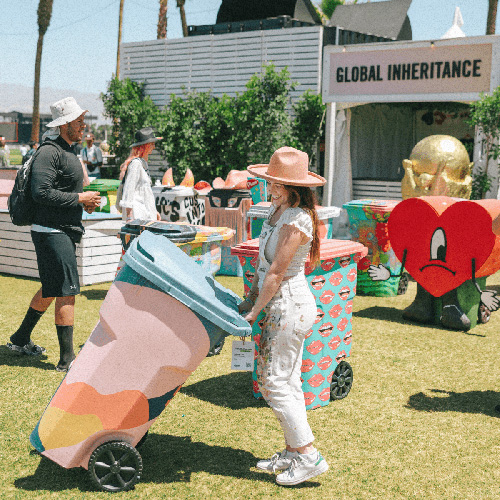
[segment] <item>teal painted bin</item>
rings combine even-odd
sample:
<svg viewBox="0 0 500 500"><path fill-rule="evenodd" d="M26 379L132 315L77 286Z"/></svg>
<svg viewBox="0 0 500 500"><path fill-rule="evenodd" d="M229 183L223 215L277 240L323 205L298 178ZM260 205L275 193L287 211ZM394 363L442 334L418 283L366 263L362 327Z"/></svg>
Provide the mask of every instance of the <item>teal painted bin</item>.
<svg viewBox="0 0 500 500"><path fill-rule="evenodd" d="M328 405L331 399L341 399L347 395L352 385L352 369L345 359L350 356L352 336L352 327L351 323L353 299L356 293L357 262L366 255L367 249L361 244L353 241L325 239L321 241L320 264L316 269L312 269L307 260L305 272L311 291L316 298L317 310L316 322L306 336L302 362L302 374L305 403L308 410ZM259 239L254 239L233 247L232 252L240 259L243 271L245 295L247 294L252 284L258 259ZM264 315L262 311L252 329L252 338L255 342L257 355ZM255 362L253 373L253 394L255 398L262 398L257 382Z"/></svg>

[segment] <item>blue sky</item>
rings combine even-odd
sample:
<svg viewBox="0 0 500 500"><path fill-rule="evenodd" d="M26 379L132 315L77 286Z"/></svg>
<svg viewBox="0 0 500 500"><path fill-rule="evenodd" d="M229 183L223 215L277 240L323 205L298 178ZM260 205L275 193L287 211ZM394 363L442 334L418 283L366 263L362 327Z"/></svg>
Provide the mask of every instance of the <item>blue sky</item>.
<svg viewBox="0 0 500 500"><path fill-rule="evenodd" d="M69 90L98 93L105 90L116 66L116 54L119 0L54 0L52 20L44 40L41 86ZM0 83L4 83L33 86L35 54L38 32L36 14L39 0L2 0L0 32L0 46L2 50L0 61ZM460 7L465 24L461 29L469 36L479 36L485 33L488 0L413 0L409 13L414 40L439 39L452 24L455 7ZM130 42L156 39L156 30L159 0L125 0L122 42ZM214 23L221 0L186 0L187 22L194 25ZM181 37L180 15L175 0L170 0L168 12L168 39ZM500 26L497 19L496 33L500 33Z"/></svg>

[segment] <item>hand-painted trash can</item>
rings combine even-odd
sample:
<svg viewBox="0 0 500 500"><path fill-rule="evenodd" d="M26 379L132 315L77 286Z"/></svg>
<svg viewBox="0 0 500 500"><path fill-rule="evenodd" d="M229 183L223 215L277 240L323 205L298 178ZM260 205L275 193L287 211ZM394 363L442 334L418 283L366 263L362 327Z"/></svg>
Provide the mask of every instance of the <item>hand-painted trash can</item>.
<svg viewBox="0 0 500 500"><path fill-rule="evenodd" d="M353 376L352 368L346 359L350 354L352 335L351 323L353 299L356 293L357 262L366 255L367 249L360 243L347 240L331 240L326 239L321 241L320 252L320 264L316 269L312 269L307 260L305 271L306 277L317 303L317 318L313 327L306 336L303 353L302 366L303 391L307 410L328 405L331 399L342 399L347 396L352 386ZM233 247L232 252L239 257L244 271L244 288L247 295L252 283L258 259L259 245L257 238ZM257 355L264 315L262 311L252 329L252 337L255 342ZM255 362L253 373L253 393L256 398L261 397L257 382Z"/></svg>
<svg viewBox="0 0 500 500"><path fill-rule="evenodd" d="M241 266L237 257L232 255L230 249L233 246L247 240L249 236L249 229L247 225L247 213L252 204L251 194L249 190L239 189L213 189L207 194L206 201L206 224L209 226L224 226L235 230L234 237L223 242L221 250L221 265L218 273L222 275L237 276L241 277L243 272Z"/></svg>
<svg viewBox="0 0 500 500"><path fill-rule="evenodd" d="M124 251L126 251L134 239L145 230L155 233L160 234L176 244L182 251L188 255L204 269L214 274L219 270L221 263L221 246L223 242L232 238L234 234L234 230L224 227L213 227L198 225L190 225L182 223L171 223L163 221L151 221L136 219L125 224L119 233Z"/></svg>
<svg viewBox="0 0 500 500"><path fill-rule="evenodd" d="M332 206L328 207L316 206L316 210L318 215L319 225L319 233L321 239L332 239L334 231L335 219L340 216L341 210L339 207ZM247 213L247 217L249 221L250 230L251 234L251 238L258 238L261 232L264 220L267 218L271 204L270 202L260 202L250 207Z"/></svg>
<svg viewBox="0 0 500 500"><path fill-rule="evenodd" d="M388 235L387 222L392 211L400 201L394 200L383 200L361 199L351 201L343 205L348 213L351 239L360 242L368 248L368 255L358 263L358 278L357 293L361 295L384 296L395 296L406 292L408 284L408 276L404 271L401 277L392 277L386 281L373 281L367 272L370 265L382 264L391 270L391 275L397 275L402 271L400 262L397 258L391 246Z"/></svg>
<svg viewBox="0 0 500 500"><path fill-rule="evenodd" d="M237 306L241 298L215 281L211 273L204 271L172 242L162 236L146 231L135 239L125 257L126 263L111 286L101 307L99 321L46 408L30 437L30 442L41 454L65 468L83 467L88 470L92 483L102 490L114 492L130 489L142 476L142 459L136 448L155 421L189 376L205 358L210 348L227 335L246 336L251 334L251 327L238 313Z"/></svg>
<svg viewBox="0 0 500 500"><path fill-rule="evenodd" d="M152 188L155 198L155 202L157 210L163 220L171 222L183 222L194 225L200 225L205 224L205 198L198 195L196 191L192 188L184 186L175 186L171 187L165 186L153 186Z"/></svg>
<svg viewBox="0 0 500 500"><path fill-rule="evenodd" d="M98 191L101 196L101 201L100 206L96 208L95 212L101 212L119 214L115 206L117 192L120 182L119 180L111 179L97 179L84 187L84 191Z"/></svg>

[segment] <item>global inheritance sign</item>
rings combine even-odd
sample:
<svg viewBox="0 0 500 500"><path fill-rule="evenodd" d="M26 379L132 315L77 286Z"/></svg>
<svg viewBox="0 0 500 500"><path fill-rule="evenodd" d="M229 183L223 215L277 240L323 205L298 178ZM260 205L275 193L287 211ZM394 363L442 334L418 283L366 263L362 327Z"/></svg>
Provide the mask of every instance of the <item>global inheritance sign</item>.
<svg viewBox="0 0 500 500"><path fill-rule="evenodd" d="M473 100L478 98L481 92L490 92L494 87L492 77L494 71L493 64L497 38L489 43L484 43L487 37L478 37L482 43L477 43L478 39L460 39L431 42L397 42L391 43L325 47L323 81L323 101L328 102L375 102L453 99L462 100Z"/></svg>

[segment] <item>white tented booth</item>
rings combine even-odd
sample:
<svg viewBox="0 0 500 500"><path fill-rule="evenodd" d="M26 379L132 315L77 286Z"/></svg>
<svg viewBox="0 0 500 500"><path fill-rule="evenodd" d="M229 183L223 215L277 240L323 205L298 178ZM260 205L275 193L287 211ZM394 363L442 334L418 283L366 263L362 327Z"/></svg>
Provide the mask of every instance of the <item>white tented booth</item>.
<svg viewBox="0 0 500 500"><path fill-rule="evenodd" d="M411 41L343 46L332 45L324 46L322 100L327 103L325 161L324 171L327 183L323 192L323 204L341 207L350 200L362 198L401 199L402 160L408 157L417 142L428 135L447 134L474 145L474 161L476 166L485 166L480 136L466 122L460 103L466 104L479 99L481 92L490 93L500 84L500 35L429 41ZM496 181L487 196L496 198L498 193L498 181ZM440 106L446 109L446 103L456 103L453 112L439 111ZM496 173L496 166L490 166L490 171Z"/></svg>

